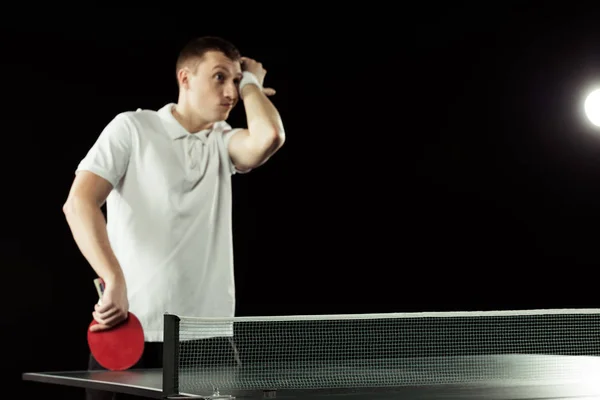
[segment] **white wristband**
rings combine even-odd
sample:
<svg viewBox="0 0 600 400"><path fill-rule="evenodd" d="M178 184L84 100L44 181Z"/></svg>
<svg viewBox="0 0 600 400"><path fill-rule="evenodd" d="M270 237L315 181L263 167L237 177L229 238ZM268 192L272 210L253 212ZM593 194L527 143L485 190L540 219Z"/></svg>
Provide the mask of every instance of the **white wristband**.
<svg viewBox="0 0 600 400"><path fill-rule="evenodd" d="M263 89L256 76L252 73L248 71L244 71L243 76L239 84L239 88L240 96L242 95L242 90L245 86L249 84L253 84L257 86L258 88L262 90Z"/></svg>

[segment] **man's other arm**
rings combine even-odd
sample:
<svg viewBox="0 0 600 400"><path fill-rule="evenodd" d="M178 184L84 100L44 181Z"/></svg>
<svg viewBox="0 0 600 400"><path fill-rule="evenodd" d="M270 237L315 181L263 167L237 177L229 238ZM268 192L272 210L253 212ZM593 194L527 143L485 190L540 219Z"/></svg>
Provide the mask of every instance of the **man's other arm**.
<svg viewBox="0 0 600 400"><path fill-rule="evenodd" d="M111 191L124 175L127 168L131 151L131 129L126 118L118 117L109 123L81 163L63 207L63 211L75 241L82 254L96 273L106 284L100 305L95 305L94 317L98 323L92 330L107 329L126 318L129 308L126 283L123 272L109 241L105 218L101 208Z"/></svg>
<svg viewBox="0 0 600 400"><path fill-rule="evenodd" d="M108 237L105 218L101 208L112 189L112 185L105 179L89 171L80 171L75 178L67 199L63 207L63 211L75 241L81 252L99 277L103 278L107 285L115 281L123 278L123 273L115 255L111 248Z"/></svg>

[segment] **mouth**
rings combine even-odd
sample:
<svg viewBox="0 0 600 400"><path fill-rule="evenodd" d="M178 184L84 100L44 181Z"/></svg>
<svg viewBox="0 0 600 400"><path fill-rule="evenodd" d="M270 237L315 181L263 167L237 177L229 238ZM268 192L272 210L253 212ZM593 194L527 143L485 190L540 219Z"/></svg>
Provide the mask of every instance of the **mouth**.
<svg viewBox="0 0 600 400"><path fill-rule="evenodd" d="M232 108L233 104L231 103L221 103L221 107L228 108Z"/></svg>

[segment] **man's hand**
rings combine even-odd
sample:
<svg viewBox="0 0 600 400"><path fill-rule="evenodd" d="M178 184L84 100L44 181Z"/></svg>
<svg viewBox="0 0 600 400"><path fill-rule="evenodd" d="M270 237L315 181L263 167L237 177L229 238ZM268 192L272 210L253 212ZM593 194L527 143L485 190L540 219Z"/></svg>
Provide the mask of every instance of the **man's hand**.
<svg viewBox="0 0 600 400"><path fill-rule="evenodd" d="M110 329L126 319L128 315L129 306L128 302L126 285L123 279L105 282L106 286L99 303L95 305L95 310L92 317L99 323L92 326L89 330L95 332Z"/></svg>
<svg viewBox="0 0 600 400"><path fill-rule="evenodd" d="M247 71L255 75L259 82L262 87L263 85L267 70L263 68L262 64L250 58L246 57L241 57L241 61L242 71ZM273 96L276 92L273 88L263 88L263 93L268 96Z"/></svg>

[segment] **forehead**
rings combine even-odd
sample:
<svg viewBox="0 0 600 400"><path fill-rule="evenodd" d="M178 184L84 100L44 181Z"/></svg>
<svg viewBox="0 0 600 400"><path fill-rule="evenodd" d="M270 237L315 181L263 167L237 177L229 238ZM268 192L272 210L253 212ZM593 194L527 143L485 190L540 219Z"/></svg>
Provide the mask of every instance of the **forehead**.
<svg viewBox="0 0 600 400"><path fill-rule="evenodd" d="M204 56L202 60L199 65L199 68L205 71L209 72L219 68L224 69L233 74L237 74L241 73L241 65L239 61L234 61L230 59L221 52L213 51L208 51Z"/></svg>

